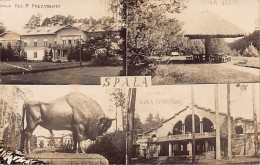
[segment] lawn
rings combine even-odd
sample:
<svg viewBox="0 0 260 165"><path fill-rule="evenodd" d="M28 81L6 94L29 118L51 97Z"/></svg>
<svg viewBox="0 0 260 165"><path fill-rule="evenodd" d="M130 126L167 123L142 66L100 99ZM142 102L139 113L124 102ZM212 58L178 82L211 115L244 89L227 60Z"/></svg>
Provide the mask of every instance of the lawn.
<svg viewBox="0 0 260 165"><path fill-rule="evenodd" d="M0 65L0 74L2 75L15 74L19 74L28 72L27 70L33 71L31 72L43 71L54 70L68 68L72 68L79 67L79 62L70 62L62 63L44 62L31 62L27 61L29 62L11 62L5 63L1 62ZM85 66L89 66L90 64L90 62L83 62L82 65ZM21 67L23 67L22 68L18 68ZM18 67L13 67L16 66ZM22 69L24 68L26 69Z"/></svg>
<svg viewBox="0 0 260 165"><path fill-rule="evenodd" d="M260 58L258 57L245 57L239 56L236 56L232 57L232 60L236 66L237 65L247 67L256 68L260 69ZM247 63L245 64L237 64L241 61L245 61L243 60L247 60Z"/></svg>
<svg viewBox="0 0 260 165"><path fill-rule="evenodd" d="M166 84L164 85L183 84L191 84L212 83L227 83L250 82L259 82L259 76L257 76L244 72L238 71L233 69L222 67L220 65L216 64L176 64L172 65L158 65L157 72L156 70L156 75L152 80L153 85L161 85Z"/></svg>
<svg viewBox="0 0 260 165"><path fill-rule="evenodd" d="M38 85L46 84L59 85L76 84L95 85L99 85L100 83L100 77L113 76L119 76L120 70L122 70L121 66L117 67L113 67L107 66L109 67L87 67L73 68L65 69L50 71L31 73L25 74L9 75L5 75L1 76L1 79L0 84L40 84Z"/></svg>

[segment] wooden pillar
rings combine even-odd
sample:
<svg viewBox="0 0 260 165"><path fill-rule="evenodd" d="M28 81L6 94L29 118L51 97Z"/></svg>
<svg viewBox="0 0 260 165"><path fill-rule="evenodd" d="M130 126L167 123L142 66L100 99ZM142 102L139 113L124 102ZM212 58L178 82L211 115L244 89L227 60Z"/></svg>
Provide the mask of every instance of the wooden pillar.
<svg viewBox="0 0 260 165"><path fill-rule="evenodd" d="M171 142L169 142L169 157L172 157L173 156L173 152L171 151L173 151Z"/></svg>
<svg viewBox="0 0 260 165"><path fill-rule="evenodd" d="M219 116L219 109L218 94L218 84L216 84L215 87L215 108L216 124L216 160L220 160L221 158L221 153L220 138L220 131Z"/></svg>
<svg viewBox="0 0 260 165"><path fill-rule="evenodd" d="M183 123L182 126L182 134L185 134L185 123Z"/></svg>
<svg viewBox="0 0 260 165"><path fill-rule="evenodd" d="M212 52L212 48L211 39L212 38L209 37L205 38L205 50L206 60L210 62L211 62L211 57L210 59Z"/></svg>
<svg viewBox="0 0 260 165"><path fill-rule="evenodd" d="M227 84L227 113L228 117L227 115L228 119L228 155L227 155L229 159L232 158L232 151L231 136L232 132L231 131L231 120L230 105L230 84Z"/></svg>
<svg viewBox="0 0 260 165"><path fill-rule="evenodd" d="M256 84L252 83L252 97L253 107L253 111L254 127L254 136L255 152L255 157L258 157L258 126L257 121L256 106L255 91L255 85Z"/></svg>
<svg viewBox="0 0 260 165"><path fill-rule="evenodd" d="M195 146L196 148L195 141L195 123L194 108L194 94L193 87L191 84L191 98L192 102L191 100L192 104L191 102L192 106L192 163L195 163Z"/></svg>
<svg viewBox="0 0 260 165"><path fill-rule="evenodd" d="M200 121L200 132L202 135L203 131L203 121Z"/></svg>

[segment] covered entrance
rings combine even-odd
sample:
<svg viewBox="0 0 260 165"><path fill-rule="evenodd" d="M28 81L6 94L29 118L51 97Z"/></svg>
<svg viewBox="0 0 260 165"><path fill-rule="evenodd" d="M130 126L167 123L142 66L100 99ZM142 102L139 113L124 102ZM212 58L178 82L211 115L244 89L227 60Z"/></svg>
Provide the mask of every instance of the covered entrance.
<svg viewBox="0 0 260 165"><path fill-rule="evenodd" d="M157 152L158 156L170 156L168 157L177 156L191 156L192 154L192 116L191 114L187 114L183 119L175 123L172 127L172 131L168 132L167 136L159 137L152 137L150 141L148 143L151 147L149 148L158 148ZM201 155L206 152L211 151L215 151L216 137L214 124L211 120L206 117L204 117L194 114L195 120L195 154L197 155Z"/></svg>

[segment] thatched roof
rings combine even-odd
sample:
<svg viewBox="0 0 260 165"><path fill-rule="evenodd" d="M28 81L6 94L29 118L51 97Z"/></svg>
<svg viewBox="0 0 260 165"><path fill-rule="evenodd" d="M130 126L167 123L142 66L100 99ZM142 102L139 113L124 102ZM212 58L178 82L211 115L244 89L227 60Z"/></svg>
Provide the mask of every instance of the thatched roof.
<svg viewBox="0 0 260 165"><path fill-rule="evenodd" d="M184 35L186 36L193 39L198 39L205 38L211 36L215 38L229 38L240 37L245 35L245 32L238 27L229 22L218 15L212 12L208 11L204 11L199 13L195 15L188 21L183 25Z"/></svg>

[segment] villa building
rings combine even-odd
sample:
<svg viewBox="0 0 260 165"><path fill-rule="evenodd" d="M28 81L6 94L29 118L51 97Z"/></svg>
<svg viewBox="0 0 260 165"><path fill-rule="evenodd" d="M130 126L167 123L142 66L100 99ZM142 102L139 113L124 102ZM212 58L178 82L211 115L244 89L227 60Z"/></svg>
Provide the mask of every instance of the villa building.
<svg viewBox="0 0 260 165"><path fill-rule="evenodd" d="M150 130L139 135L136 143L137 151L137 157L151 158L154 157L167 156L171 157L178 156L192 156L192 110L191 106L187 106L187 107L177 113L167 120L166 120L159 126ZM216 147L215 148L216 142L215 124L216 122L215 111L202 107L195 105L194 109L195 115L195 154L198 155L210 156L214 158ZM232 155L253 155L255 150L254 143L254 127L253 120L240 118L235 118L231 117L232 133ZM228 138L227 129L228 129L227 122L227 114L223 113L219 113L219 117L221 141L221 154L224 158L227 154L227 136Z"/></svg>
<svg viewBox="0 0 260 165"><path fill-rule="evenodd" d="M52 53L53 57L52 56L52 61L67 61L67 56L71 47L74 46L80 42L85 41L91 37L91 36L96 35L100 33L106 32L105 25L101 24L92 25L91 21L89 24L77 23L71 25L61 26L41 27L37 27L29 29L25 29L25 31L21 34L22 46L24 50L28 60L43 60L44 55ZM111 31L117 31L116 29L112 28Z"/></svg>

